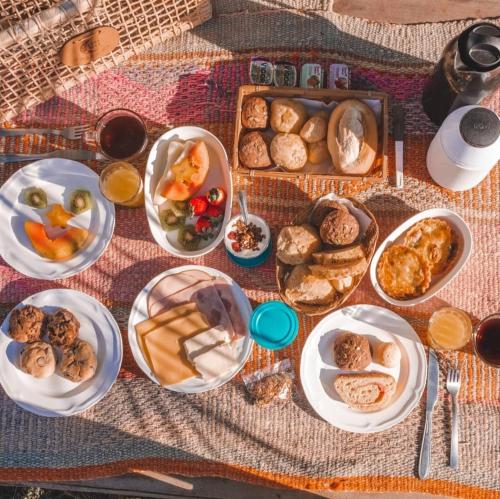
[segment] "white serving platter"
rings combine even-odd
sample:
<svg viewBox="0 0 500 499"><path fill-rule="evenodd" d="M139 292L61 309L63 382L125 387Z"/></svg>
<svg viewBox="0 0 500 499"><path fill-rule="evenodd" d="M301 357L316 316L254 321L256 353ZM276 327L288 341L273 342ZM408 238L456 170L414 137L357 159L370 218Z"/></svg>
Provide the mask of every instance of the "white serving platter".
<svg viewBox="0 0 500 499"><path fill-rule="evenodd" d="M99 176L85 165L76 161L57 158L36 161L16 171L0 188L0 225L3 229L0 245L0 254L4 260L16 270L32 278L52 280L70 277L90 267L104 252L112 238L115 222L115 208L101 193L99 187ZM48 209L35 209L23 202L23 190L32 186L42 188L47 194L48 206L58 203L66 208L71 194L75 189L86 189L92 194L93 205L91 209L74 217L69 221L70 225L88 230L90 234L83 247L69 259L64 261L53 261L39 255L33 248L24 230L24 222L28 219L38 222L46 222L44 215Z"/></svg>
<svg viewBox="0 0 500 499"><path fill-rule="evenodd" d="M211 133L203 128L192 126L182 126L170 130L161 136L152 147L147 162L145 176L145 207L150 230L156 242L166 251L176 256L186 258L194 258L207 254L217 247L224 238L224 228L231 216L232 196L232 179L226 152L221 142ZM174 140L184 142L190 140L203 140L208 147L210 165L208 176L196 195L203 195L212 187L223 186L227 194L226 208L221 228L216 237L202 242L199 248L195 251L187 251L177 241L178 230L166 232L161 228L157 209L153 202L155 189L164 171L167 160L167 154L169 143Z"/></svg>
<svg viewBox="0 0 500 499"><path fill-rule="evenodd" d="M473 248L472 235L470 229L466 223L459 215L452 211L444 208L433 208L419 213L411 217L394 230L382 243L376 251L372 260L370 267L370 278L373 286L379 295L381 297L390 304L398 306L412 306L420 304L429 299L448 285L458 274L462 269L469 258ZM389 246L398 242L398 239L409 229L418 222L426 218L437 218L442 219L448 222L457 238L458 248L458 253L451 265L443 274L434 277L429 288L425 293L418 297L404 300L392 298L384 292L377 279L377 268L378 262L384 250Z"/></svg>
<svg viewBox="0 0 500 499"><path fill-rule="evenodd" d="M363 304L351 306L334 311L318 323L309 336L302 351L300 370L301 381L306 397L315 411L330 424L343 430L358 433L370 433L384 431L404 420L417 405L424 390L426 379L426 357L424 348L417 334L408 322L390 310L376 306ZM372 348L377 341L394 342L400 348L401 354L400 365L394 368L386 368L373 362L366 368L366 372L373 371L382 372L392 375L396 380L397 385L394 399L387 407L375 412L366 413L349 408L347 404L341 400L334 387L335 377L343 371L336 366L333 357L333 346L336 336L344 331L366 335Z"/></svg>
<svg viewBox="0 0 500 499"><path fill-rule="evenodd" d="M226 274L215 269L197 265L186 265L167 270L151 280L137 296L132 306L128 324L128 339L135 361L144 373L154 382L160 384L147 364L137 340L135 325L140 322L149 318L147 300L150 290L164 277L189 270L199 270L217 278L225 280L231 287L243 319L247 325L252 311L251 304L240 286ZM244 366L252 351L253 341L247 328L244 339L238 343L238 366L234 369L207 382L198 376L177 384L164 387L170 390L183 393L199 393L215 389L230 381Z"/></svg>
<svg viewBox="0 0 500 499"><path fill-rule="evenodd" d="M122 340L119 328L115 320L107 308L94 298L82 292L66 289L51 289L32 295L21 302L15 308L30 304L41 308L44 312L52 313L59 307L67 308L75 315L81 325L79 337L91 344L97 356L97 369L93 378L80 383L71 382L60 375L57 368L53 375L43 379L37 379L21 371L18 365L18 360L23 344L15 341L8 335L10 312L2 323L0 334L0 382L7 395L17 404L28 411L41 416L70 416L81 412L91 407L103 398L115 382L122 362ZM58 358L61 352L57 352Z"/></svg>

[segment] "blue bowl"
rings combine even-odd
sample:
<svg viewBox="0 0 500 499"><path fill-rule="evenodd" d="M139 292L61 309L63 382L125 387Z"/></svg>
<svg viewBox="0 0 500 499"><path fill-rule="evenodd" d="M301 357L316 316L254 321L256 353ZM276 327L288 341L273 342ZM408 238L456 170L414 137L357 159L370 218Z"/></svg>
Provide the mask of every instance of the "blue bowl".
<svg viewBox="0 0 500 499"><path fill-rule="evenodd" d="M272 249L272 245L271 240L268 246L264 252L258 256L253 258L241 258L237 257L230 252L226 247L226 251L231 261L238 265L242 267L249 268L255 267L263 264L268 258L271 253Z"/></svg>

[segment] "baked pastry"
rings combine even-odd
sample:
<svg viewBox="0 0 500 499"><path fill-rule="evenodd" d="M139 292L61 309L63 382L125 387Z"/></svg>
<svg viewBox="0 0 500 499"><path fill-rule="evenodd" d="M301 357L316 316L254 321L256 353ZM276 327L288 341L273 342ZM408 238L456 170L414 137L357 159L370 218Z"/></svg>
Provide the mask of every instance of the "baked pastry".
<svg viewBox="0 0 500 499"><path fill-rule="evenodd" d="M307 111L304 105L299 101L283 98L277 98L272 101L271 106L271 110L270 125L273 130L278 133L291 133L298 134L307 119Z"/></svg>
<svg viewBox="0 0 500 499"><path fill-rule="evenodd" d="M431 272L429 267L420 255L413 249L403 245L393 245L383 251L377 266L377 279L384 292L390 296L397 299L404 299L422 295L430 287L431 276Z"/></svg>
<svg viewBox="0 0 500 499"><path fill-rule="evenodd" d="M315 143L320 141L326 138L328 123L328 115L324 112L319 112L307 120L303 126L300 131L300 135L303 140L308 143Z"/></svg>
<svg viewBox="0 0 500 499"><path fill-rule="evenodd" d="M330 282L326 279L314 276L309 270L307 265L304 264L293 267L292 271L288 277L285 284L285 294L290 301L307 304L322 305L330 303L335 298L335 290Z"/></svg>
<svg viewBox="0 0 500 499"><path fill-rule="evenodd" d="M370 364L372 360L369 341L365 336L349 332L339 334L335 339L333 351L334 360L336 364L340 369L351 370L363 370Z"/></svg>
<svg viewBox="0 0 500 499"><path fill-rule="evenodd" d="M434 218L430 218L419 221L406 232L404 240L405 245L415 249L428 265L432 274L437 274L445 270L450 258L452 246L452 230L449 224L445 220Z"/></svg>
<svg viewBox="0 0 500 499"><path fill-rule="evenodd" d="M335 210L326 215L320 227L320 238L326 243L336 246L344 246L353 243L358 238L360 229L358 221L352 214L347 211L341 210Z"/></svg>
<svg viewBox="0 0 500 499"><path fill-rule="evenodd" d="M76 339L76 341L71 345L63 347L63 352L60 366L61 374L67 379L74 382L80 382L85 381L93 377L97 368L97 359L94 351L89 343L80 339Z"/></svg>
<svg viewBox="0 0 500 499"><path fill-rule="evenodd" d="M317 203L311 214L310 219L312 224L319 228L325 217L331 212L335 210L342 210L348 213L348 210L346 206L334 200L328 199L324 199L318 203Z"/></svg>
<svg viewBox="0 0 500 499"><path fill-rule="evenodd" d="M307 161L307 148L300 136L292 133L280 133L275 135L271 142L270 151L271 157L274 163L279 167L289 171L297 171L302 169L305 165Z"/></svg>
<svg viewBox="0 0 500 499"><path fill-rule="evenodd" d="M50 343L54 346L62 347L71 345L77 337L80 329L80 324L76 317L68 310L60 307L55 313L48 316L46 323L46 330Z"/></svg>
<svg viewBox="0 0 500 499"><path fill-rule="evenodd" d="M326 140L322 140L308 145L308 161L313 164L320 164L330 159L330 155L327 144Z"/></svg>
<svg viewBox="0 0 500 499"><path fill-rule="evenodd" d="M25 345L24 345L21 351L19 364L22 371L36 378L44 378L53 374L56 367L56 358L52 346L44 341L36 341Z"/></svg>
<svg viewBox="0 0 500 499"><path fill-rule="evenodd" d="M242 107L241 118L242 125L244 128L255 129L265 129L268 125L269 114L268 109L268 104L264 98L257 96L251 96L244 100Z"/></svg>
<svg viewBox="0 0 500 499"><path fill-rule="evenodd" d="M349 276L345 277L333 278L329 280L332 285L338 293L343 294L347 292L352 286L354 281L352 276Z"/></svg>
<svg viewBox="0 0 500 499"><path fill-rule="evenodd" d="M309 268L313 275L330 280L335 279L342 279L348 277L354 277L364 273L368 265L367 258L363 257L361 258L341 263L326 264L318 265L310 265Z"/></svg>
<svg viewBox="0 0 500 499"><path fill-rule="evenodd" d="M271 159L269 153L268 139L262 132L254 131L245 134L241 139L239 147L239 158L241 162L246 168L253 169L267 168L267 167L271 166Z"/></svg>
<svg viewBox="0 0 500 499"><path fill-rule="evenodd" d="M362 244L357 244L346 248L341 248L321 251L313 254L312 256L314 263L322 265L323 264L333 264L344 263L366 257Z"/></svg>
<svg viewBox="0 0 500 499"><path fill-rule="evenodd" d="M362 175L368 173L375 161L378 144L378 134L375 114L370 107L363 102L355 99L347 99L340 103L333 111L330 117L327 135L328 146L335 168L340 172L347 175Z"/></svg>
<svg viewBox="0 0 500 499"><path fill-rule="evenodd" d="M373 412L381 409L388 405L392 400L396 391L396 381L391 375L377 372L373 372L363 373L338 374L333 384L340 398L350 407L363 412Z"/></svg>
<svg viewBox="0 0 500 499"><path fill-rule="evenodd" d="M395 343L391 342L384 342L380 341L373 347L373 357L374 361L380 364L385 367L389 368L393 368L399 365L401 358L401 352L399 348Z"/></svg>
<svg viewBox="0 0 500 499"><path fill-rule="evenodd" d="M32 305L27 305L23 307L14 309L10 315L9 324L9 334L15 341L22 342L31 342L39 340L41 337L45 316L44 312L37 307Z"/></svg>
<svg viewBox="0 0 500 499"><path fill-rule="evenodd" d="M308 262L312 254L318 250L321 246L321 241L315 228L308 224L294 226L286 226L281 229L277 239L277 257L284 263L292 265L296 265Z"/></svg>

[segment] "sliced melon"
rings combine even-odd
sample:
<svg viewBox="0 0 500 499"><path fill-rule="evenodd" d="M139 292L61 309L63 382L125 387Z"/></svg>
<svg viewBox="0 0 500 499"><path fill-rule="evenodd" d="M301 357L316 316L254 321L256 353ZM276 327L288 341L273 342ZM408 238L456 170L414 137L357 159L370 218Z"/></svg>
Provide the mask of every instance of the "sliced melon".
<svg viewBox="0 0 500 499"><path fill-rule="evenodd" d="M54 204L51 208L47 213L46 216L49 222L52 227L59 227L66 228L68 221L75 216L71 213L67 212L61 204Z"/></svg>

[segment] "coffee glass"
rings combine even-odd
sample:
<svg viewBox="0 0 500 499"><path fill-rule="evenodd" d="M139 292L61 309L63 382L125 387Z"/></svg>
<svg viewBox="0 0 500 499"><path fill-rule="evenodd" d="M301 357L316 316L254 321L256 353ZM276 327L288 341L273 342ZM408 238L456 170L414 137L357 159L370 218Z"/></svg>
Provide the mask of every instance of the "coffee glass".
<svg viewBox="0 0 500 499"><path fill-rule="evenodd" d="M478 325L474 328L473 339L474 350L476 354L485 364L498 369L500 368L500 313L495 313L481 320Z"/></svg>

